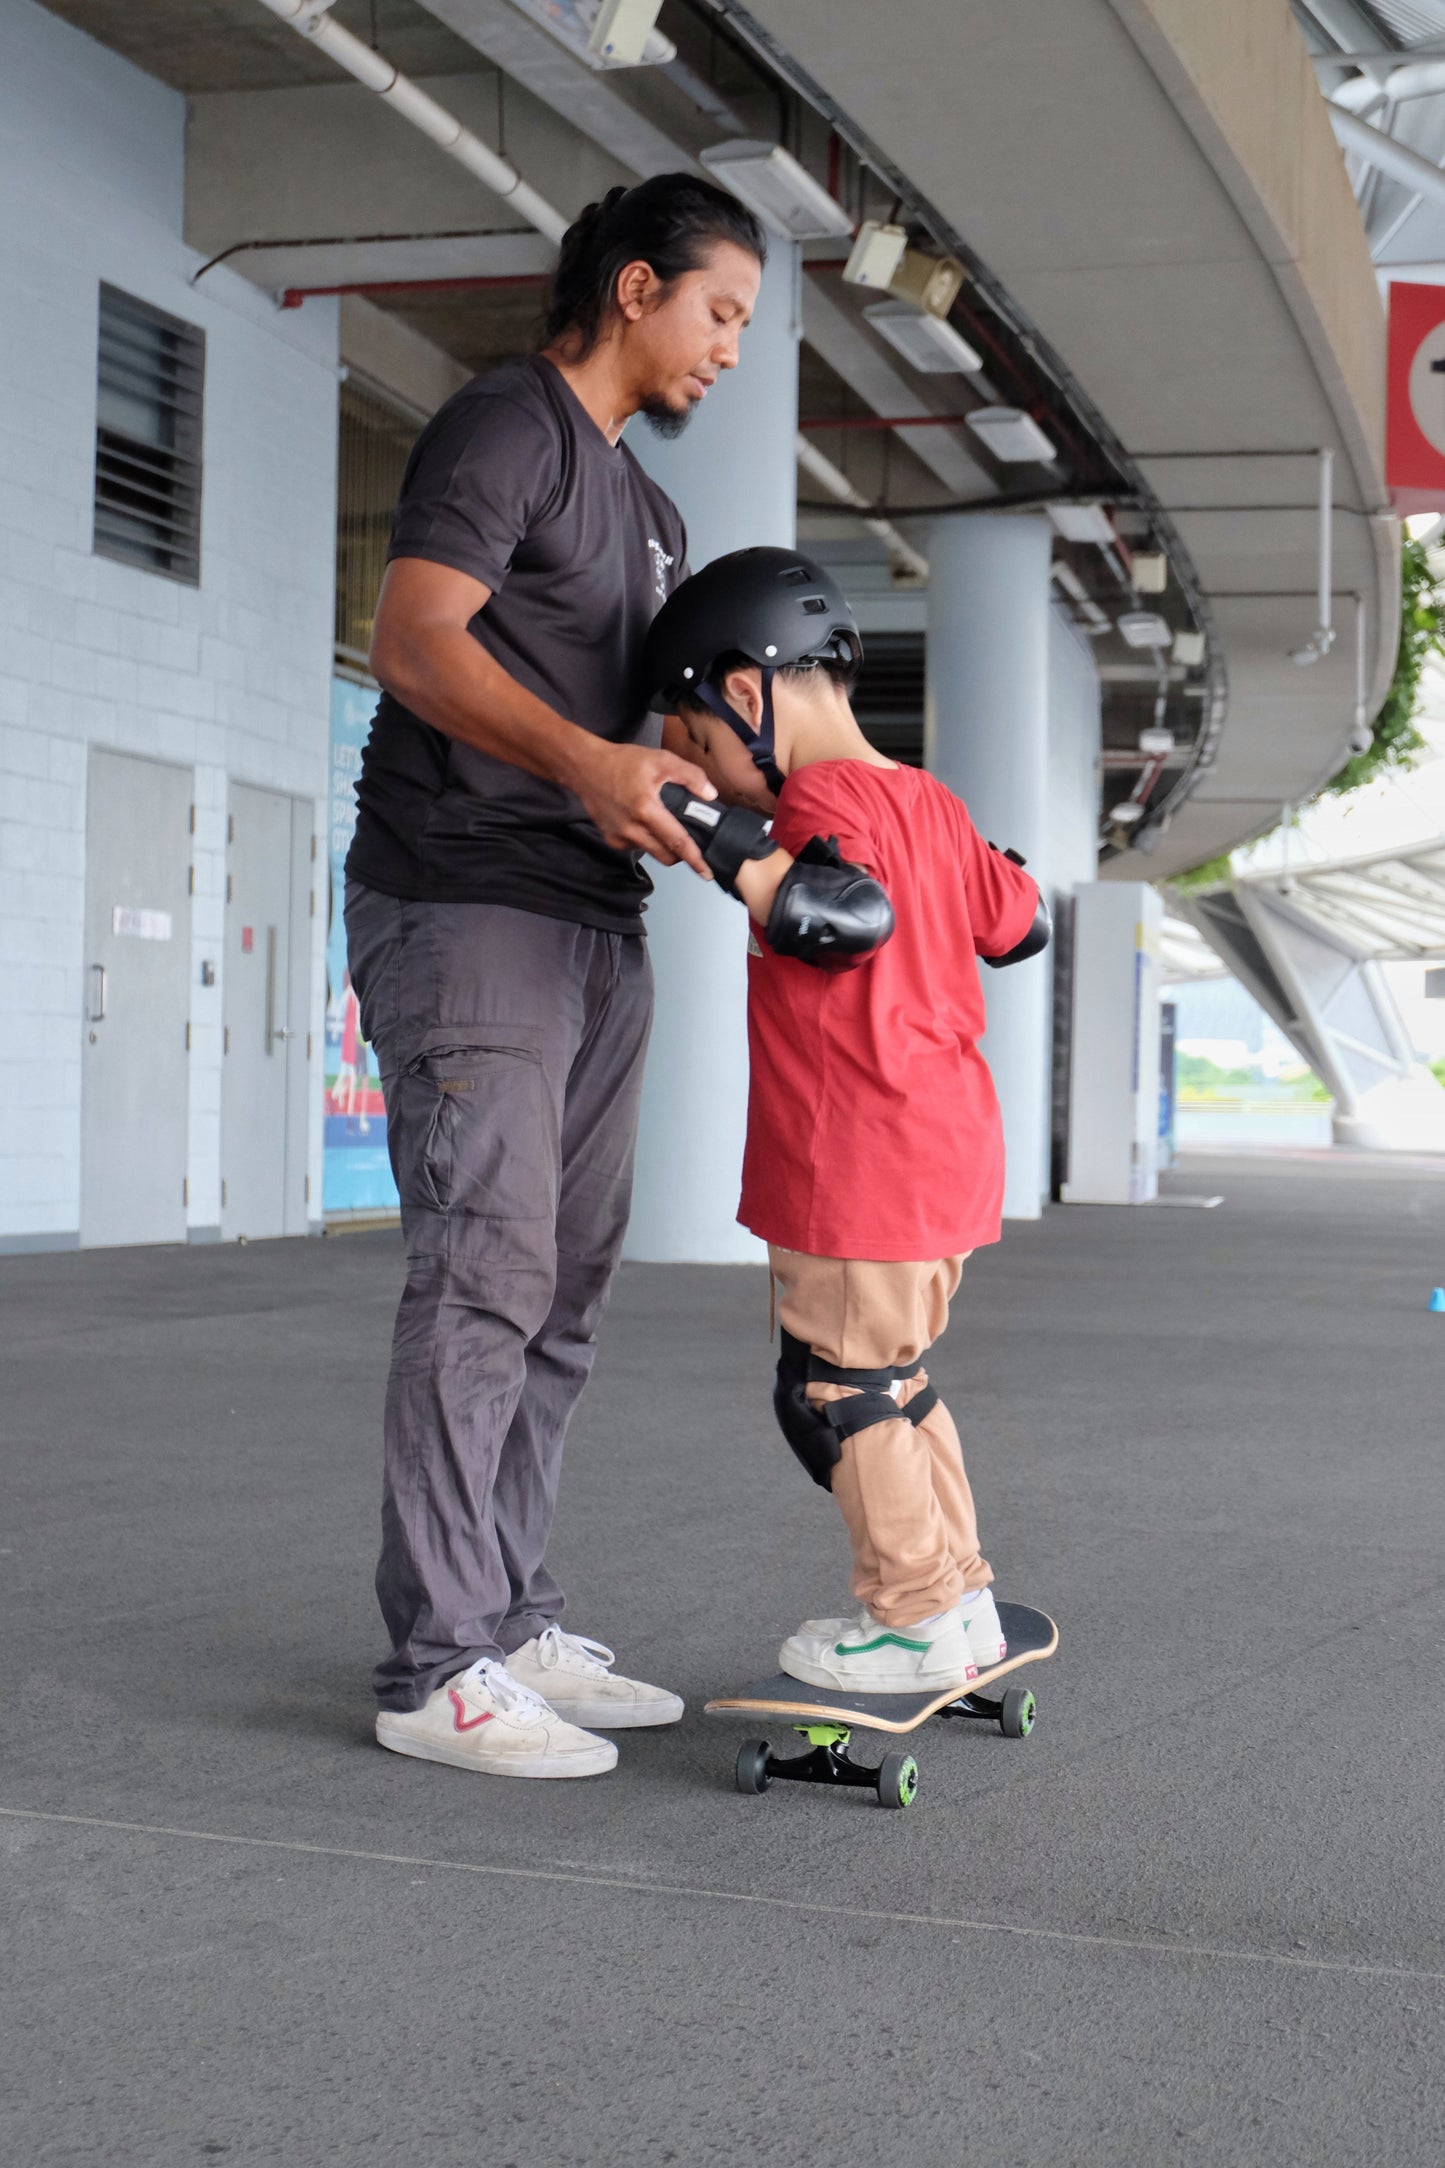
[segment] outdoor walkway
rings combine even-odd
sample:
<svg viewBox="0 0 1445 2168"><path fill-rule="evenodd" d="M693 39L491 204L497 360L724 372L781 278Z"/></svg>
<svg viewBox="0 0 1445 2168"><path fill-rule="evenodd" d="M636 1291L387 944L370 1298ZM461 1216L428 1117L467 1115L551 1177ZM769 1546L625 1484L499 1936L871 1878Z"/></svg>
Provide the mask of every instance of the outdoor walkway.
<svg viewBox="0 0 1445 2168"><path fill-rule="evenodd" d="M1425 1307L1445 1271L1445 1169L1198 1159L1169 1178L1175 1191L1222 1190L1222 1209L1056 1210L973 1263L936 1374L961 1422L1001 1592L1058 1616L1061 1654L1033 1673L1041 1721L1027 1743L969 1725L924 1731L918 1805L885 1814L865 1794L731 1788L740 1728L701 1717L703 1700L768 1668L781 1633L846 1599L839 1525L771 1428L766 1278L754 1269L626 1268L571 1443L554 1554L573 1595L569 1621L689 1698L675 1731L623 1736L619 1771L589 1784L503 1784L386 1756L369 1741L379 1406L400 1261L396 1236L0 1261L0 1577L5 1657L0 1756L0 2157L20 2168L60 2162L477 2168L908 2161L910 2168L1421 2163L1445 2159L1445 1695L1445 1319Z"/></svg>

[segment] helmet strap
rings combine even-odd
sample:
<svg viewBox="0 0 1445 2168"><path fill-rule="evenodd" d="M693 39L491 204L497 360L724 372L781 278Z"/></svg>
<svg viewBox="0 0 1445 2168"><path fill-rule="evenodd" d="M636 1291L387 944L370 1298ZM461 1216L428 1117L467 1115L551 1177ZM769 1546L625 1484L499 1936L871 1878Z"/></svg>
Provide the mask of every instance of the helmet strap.
<svg viewBox="0 0 1445 2168"><path fill-rule="evenodd" d="M715 686L705 681L698 683L693 689L695 696L739 738L774 796L781 791L784 779L775 762L773 681L776 673L772 667L763 666L760 671L762 704L761 726L756 732Z"/></svg>

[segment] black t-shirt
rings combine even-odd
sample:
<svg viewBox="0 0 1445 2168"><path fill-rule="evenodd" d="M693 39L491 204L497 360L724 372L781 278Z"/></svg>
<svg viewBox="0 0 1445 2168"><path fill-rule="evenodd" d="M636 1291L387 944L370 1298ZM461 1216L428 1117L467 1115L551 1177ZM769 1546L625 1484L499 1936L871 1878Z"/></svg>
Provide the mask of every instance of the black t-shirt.
<svg viewBox="0 0 1445 2168"><path fill-rule="evenodd" d="M661 718L649 713L639 671L644 637L653 615L685 574L686 536L678 511L622 444L612 447L551 364L535 355L477 377L446 402L423 430L407 463L388 558L417 558L449 566L484 582L493 593L468 630L512 677L570 721L615 743L660 743ZM383 692L357 784L358 819L346 871L361 883L397 898L500 903L610 931L636 934L651 884L637 853L610 850L574 794L436 730Z"/></svg>

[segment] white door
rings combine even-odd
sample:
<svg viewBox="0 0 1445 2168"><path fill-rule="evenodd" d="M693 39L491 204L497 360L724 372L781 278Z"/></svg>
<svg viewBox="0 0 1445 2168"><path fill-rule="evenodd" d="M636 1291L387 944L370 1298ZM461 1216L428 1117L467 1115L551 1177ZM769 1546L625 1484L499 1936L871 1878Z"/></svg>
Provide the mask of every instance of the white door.
<svg viewBox="0 0 1445 2168"><path fill-rule="evenodd" d="M82 1091L81 1243L86 1247L185 1241L188 1132L192 772L94 747L88 765L86 909Z"/></svg>
<svg viewBox="0 0 1445 2168"><path fill-rule="evenodd" d="M307 1177L312 846L313 818L310 802L233 782L229 798L226 927L223 988L222 1239L255 1239L307 1232Z"/></svg>

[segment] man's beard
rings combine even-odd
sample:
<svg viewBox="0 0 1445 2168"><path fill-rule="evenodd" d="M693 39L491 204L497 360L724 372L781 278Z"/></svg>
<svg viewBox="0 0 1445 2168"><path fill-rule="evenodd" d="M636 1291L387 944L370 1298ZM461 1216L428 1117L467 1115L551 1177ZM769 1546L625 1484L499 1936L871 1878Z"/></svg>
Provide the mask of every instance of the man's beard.
<svg viewBox="0 0 1445 2168"><path fill-rule="evenodd" d="M680 411L671 407L659 399L642 403L640 411L651 431L665 441L675 440L685 431L694 416L696 402L689 400Z"/></svg>

